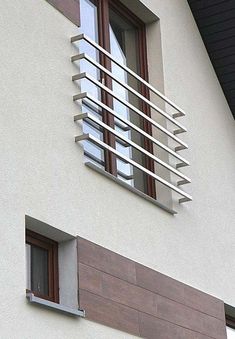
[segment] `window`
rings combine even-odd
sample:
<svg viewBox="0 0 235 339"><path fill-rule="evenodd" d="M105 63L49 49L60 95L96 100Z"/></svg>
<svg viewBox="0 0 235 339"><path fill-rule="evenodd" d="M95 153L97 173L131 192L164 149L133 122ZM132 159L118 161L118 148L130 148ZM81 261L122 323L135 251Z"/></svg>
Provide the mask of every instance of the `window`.
<svg viewBox="0 0 235 339"><path fill-rule="evenodd" d="M52 301L58 303L59 301L58 274L58 246L57 242L56 242L36 233L28 230L26 230L26 258L27 282L26 287L28 292L32 292L35 296Z"/></svg>
<svg viewBox="0 0 235 339"><path fill-rule="evenodd" d="M144 79L148 79L145 31L145 24L118 1L104 0L80 0L81 28L81 32L85 34L111 54L122 64L128 67L138 74ZM80 46L81 52L86 53L113 74L118 80L118 82L85 60L81 60L80 65L80 71L89 73L95 80L100 82L119 96L117 98L112 96L98 87L92 80L85 78L81 81L81 88L82 92L89 92L94 97L112 109L124 118L138 126L143 130L151 134L151 125L123 103L123 100L134 106L149 116L150 114L149 106L140 100L127 90L122 84L130 86L147 98L149 97L149 91L134 78L126 73L123 69L109 59L87 44L82 42ZM154 198L155 198L155 184L153 179L135 167L119 158L110 151L102 149L89 141L84 142L85 155L91 160L110 173L122 180ZM84 133L90 133L127 157L132 159L152 171L154 171L154 165L152 160L144 155L135 148L127 144L108 130L104 130L90 121L85 121L83 129ZM138 145L147 149L152 153L152 143L145 139L138 133L128 128L108 112L89 102L82 106L83 112L89 112L97 118L125 137L133 141Z"/></svg>
<svg viewBox="0 0 235 339"><path fill-rule="evenodd" d="M79 106L79 114L74 116L74 121L82 121L82 134L75 137L76 142L82 142L87 165L95 169L139 195L151 201L173 214L177 213L172 208L173 202L177 199L172 190L181 196L180 203L191 201L192 197L179 187L192 181L180 169L190 163L178 152L188 148L187 144L178 137L178 134L188 131L177 119L186 113L148 82L148 67L146 48L146 25L118 0L80 0L81 25L79 35L70 38L72 43L77 43L73 46L78 50L78 54L72 56L71 60L77 68L77 73L72 76L72 81L79 81L79 94L74 95L73 99ZM153 68L153 59L149 63Z"/></svg>

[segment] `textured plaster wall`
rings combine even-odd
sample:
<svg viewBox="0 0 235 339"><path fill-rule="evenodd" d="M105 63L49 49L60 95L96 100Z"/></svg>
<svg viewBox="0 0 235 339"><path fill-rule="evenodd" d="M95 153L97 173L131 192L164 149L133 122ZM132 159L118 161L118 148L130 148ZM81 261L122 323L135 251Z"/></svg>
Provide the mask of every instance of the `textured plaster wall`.
<svg viewBox="0 0 235 339"><path fill-rule="evenodd" d="M125 338L132 338L126 334L83 320L77 320L28 306L25 299L25 268L24 223L26 214L52 225L68 233L81 236L184 282L216 296L235 306L234 279L235 275L234 260L235 250L234 209L235 167L234 144L235 129L232 117L211 65L186 1L182 0L147 0L143 1L161 18L161 24L152 24L151 33L155 30L161 33L165 93L188 113L182 120L190 132L182 138L189 143L190 150L181 153L191 161L191 167L184 171L192 180L192 185L186 188L195 197L193 202L180 206L178 215L174 217L84 166L82 148L74 142L73 137L81 131L73 121L73 115L79 112L79 108L72 101L72 95L78 93L77 87L71 82L71 75L76 71L69 58L75 52L69 41L69 37L77 33L78 29L44 0L15 0L0 3L0 45L1 51L0 76L0 150L1 154L0 199L0 243L0 295L1 305L0 320L1 336L8 339L55 338L95 338ZM156 63L162 62L151 53L149 61L151 83L162 86L161 70L159 66L159 81L156 77ZM159 46L159 41L151 41L151 48Z"/></svg>

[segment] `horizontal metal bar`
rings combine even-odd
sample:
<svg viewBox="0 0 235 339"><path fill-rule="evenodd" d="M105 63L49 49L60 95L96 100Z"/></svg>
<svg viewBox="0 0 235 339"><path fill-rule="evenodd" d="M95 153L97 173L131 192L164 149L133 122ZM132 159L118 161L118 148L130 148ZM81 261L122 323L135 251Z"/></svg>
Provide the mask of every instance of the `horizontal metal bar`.
<svg viewBox="0 0 235 339"><path fill-rule="evenodd" d="M127 157L116 150L102 141L89 134L85 134L75 137L75 141L89 140L94 143L98 146L111 152L117 156L119 158L129 163L140 170L153 178L157 181L161 183L165 186L173 190L179 194L184 197L185 201L184 202L193 200L192 199L192 197L188 194L159 176L137 163L133 160Z"/></svg>
<svg viewBox="0 0 235 339"><path fill-rule="evenodd" d="M84 151L84 155L94 161L98 164L104 167L105 165L104 161L98 158L89 152L85 150ZM134 176L132 175L128 175L123 172L119 170L117 170L117 174L126 180L130 180L134 179Z"/></svg>
<svg viewBox="0 0 235 339"><path fill-rule="evenodd" d="M60 304L43 299L35 296L34 295L33 293L27 293L26 296L28 298L29 302L43 306L47 308L54 309L60 312L68 314L75 316L85 317L85 312L84 310L74 309L68 307Z"/></svg>
<svg viewBox="0 0 235 339"><path fill-rule="evenodd" d="M174 130L173 134L175 134L173 135L179 134L183 132L185 132L185 130L180 129Z"/></svg>
<svg viewBox="0 0 235 339"><path fill-rule="evenodd" d="M84 149L84 154L85 156L90 158L90 159L94 161L98 164L104 167L105 165L104 161L101 159L97 157L91 153Z"/></svg>
<svg viewBox="0 0 235 339"><path fill-rule="evenodd" d="M87 119L85 120L87 124L88 124L100 132L103 132L103 127L99 126L101 125L97 123L97 119L94 123L94 121L90 119ZM124 141L117 137L116 139L116 143L117 142L124 147L129 147L129 145ZM85 115L85 118L83 112L82 114L83 117L79 117L82 116L79 114L80 115L75 115L74 117L74 121L80 120L83 119L87 118L86 117ZM86 116L86 113L85 114Z"/></svg>
<svg viewBox="0 0 235 339"><path fill-rule="evenodd" d="M90 125L90 126L94 128L101 133L103 132L103 128L95 123L91 120L86 120L86 123ZM74 118L75 123L77 120L81 120L79 116L81 115L79 114L80 115L75 115ZM83 113L82 114L83 116Z"/></svg>
<svg viewBox="0 0 235 339"><path fill-rule="evenodd" d="M130 131L130 128L127 126L126 126L118 121L119 120L115 120L114 122L115 126L119 127L121 129L125 132Z"/></svg>
<svg viewBox="0 0 235 339"><path fill-rule="evenodd" d="M182 161L181 163L177 163L176 165L176 169L187 166L187 164L183 163Z"/></svg>
<svg viewBox="0 0 235 339"><path fill-rule="evenodd" d="M72 43L83 39L84 40L108 57L111 60L115 63L121 68L134 77L139 81L149 88L149 90L156 94L158 96L166 102L177 111L177 117L181 116L185 116L185 112L164 95L143 79L141 77L126 66L122 64L120 64L119 60L115 58L108 52L103 48L87 36L85 34L81 34L70 38ZM176 116L173 115L173 117L176 117Z"/></svg>
<svg viewBox="0 0 235 339"><path fill-rule="evenodd" d="M175 152L177 152L185 149L185 147L181 145L176 147L175 148Z"/></svg>
<svg viewBox="0 0 235 339"><path fill-rule="evenodd" d="M177 186L180 186L191 182L191 180L189 181L184 179L184 180L179 181L177 182Z"/></svg>
<svg viewBox="0 0 235 339"><path fill-rule="evenodd" d="M180 200L179 198L179 203L183 203L189 201L187 198L181 198Z"/></svg>
<svg viewBox="0 0 235 339"><path fill-rule="evenodd" d="M134 176L132 175L127 175L121 171L119 170L117 170L117 174L126 180L129 180L127 181L132 180L134 179Z"/></svg>
<svg viewBox="0 0 235 339"><path fill-rule="evenodd" d="M83 119L87 116L87 113L81 113L79 114L74 116L74 121L75 121Z"/></svg>
<svg viewBox="0 0 235 339"><path fill-rule="evenodd" d="M86 134L79 135L75 137L75 142L77 142L89 139L89 134L86 133Z"/></svg>
<svg viewBox="0 0 235 339"><path fill-rule="evenodd" d="M116 143L117 142L121 145L126 148L129 147L129 144L125 141L119 137L117 137L116 139Z"/></svg>
<svg viewBox="0 0 235 339"><path fill-rule="evenodd" d="M116 82L126 89L127 90L132 93L140 99L146 103L152 108L163 116L167 119L172 123L179 127L179 129L177 129L177 133L182 133L187 131L185 127L181 124L178 122L168 114L161 109L156 105L149 100L134 89L127 84L120 80L111 72L97 62L92 58L85 53L82 53L71 57L72 62L73 61L85 59L87 61L92 64L110 77ZM79 80L79 74L77 74L72 77L72 81Z"/></svg>
<svg viewBox="0 0 235 339"><path fill-rule="evenodd" d="M136 143L122 135L106 124L92 116L92 114L86 113L86 115L82 114L80 115L80 119L88 119L101 126L102 128L107 130L117 137L124 141L128 145L133 147L146 156L147 156L153 160L157 163L164 167L175 174L183 179L183 180L179 181L178 185L182 185L188 183L192 182L191 181L187 176L177 170L160 159L140 146L136 144Z"/></svg>
<svg viewBox="0 0 235 339"><path fill-rule="evenodd" d="M90 81L105 91L125 106L149 122L154 126L160 130L171 138L176 142L180 144L181 149L186 149L188 148L187 144L182 141L172 133L165 128L149 117L141 111L127 101L123 99L114 92L104 85L90 75L85 72L84 72L80 74L79 73L79 78L82 79L86 79Z"/></svg>
<svg viewBox="0 0 235 339"><path fill-rule="evenodd" d="M123 124L118 120L115 120L114 122L115 126L116 126L123 130L124 132L129 131L130 131L130 128L127 126ZM86 106L97 114L101 116L102 114L102 110L100 110L95 107L90 103L87 102L83 104Z"/></svg>
<svg viewBox="0 0 235 339"><path fill-rule="evenodd" d="M84 105L93 111L100 116L102 116L102 110L100 110L95 107L91 103L85 102L84 101ZM118 119L114 120L114 125L118 127L124 131L125 132L130 131L130 128L122 123L118 120L116 120Z"/></svg>
<svg viewBox="0 0 235 339"><path fill-rule="evenodd" d="M87 133L79 136L77 136L75 138L75 142L79 142L79 141L87 139L88 141L89 138L87 136L91 135ZM130 162L124 159L121 160L127 164Z"/></svg>
<svg viewBox="0 0 235 339"><path fill-rule="evenodd" d="M175 112L172 116L173 118L177 118L182 116L182 114L178 112L176 114Z"/></svg>
<svg viewBox="0 0 235 339"><path fill-rule="evenodd" d="M172 150L167 146L163 144L134 124L128 120L124 118L118 114L112 109L97 99L96 99L88 93L84 92L74 96L74 100L82 100L85 105L87 99L91 101L95 104L99 106L103 109L108 112L121 121L126 125L133 129L152 142L156 145L158 146L168 153L176 158L181 161L182 165L181 167L190 165L189 164L189 162L180 155L175 152Z"/></svg>

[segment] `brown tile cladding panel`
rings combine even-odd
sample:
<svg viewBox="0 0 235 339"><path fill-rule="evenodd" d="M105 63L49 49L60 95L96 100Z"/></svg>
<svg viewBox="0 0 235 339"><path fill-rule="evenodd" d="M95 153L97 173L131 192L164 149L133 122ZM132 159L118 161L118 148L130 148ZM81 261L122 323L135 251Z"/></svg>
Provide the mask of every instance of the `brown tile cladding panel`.
<svg viewBox="0 0 235 339"><path fill-rule="evenodd" d="M219 338L224 338L224 330L225 326L224 322L216 318L203 313L166 298L158 295L158 300L157 307L158 311L157 313L157 317L178 325L192 330L211 337L221 339Z"/></svg>
<svg viewBox="0 0 235 339"><path fill-rule="evenodd" d="M137 285L156 293L178 302L200 311L208 314L224 321L225 320L224 307L224 303L220 300L176 280L151 269L140 264L136 263L136 277Z"/></svg>
<svg viewBox="0 0 235 339"><path fill-rule="evenodd" d="M211 337L207 336L201 334L176 325L171 323L142 313L139 315L140 327L140 333L141 337L151 339L211 339Z"/></svg>
<svg viewBox="0 0 235 339"><path fill-rule="evenodd" d="M79 264L80 268L79 273L79 287L82 289L87 290L95 294L97 294L105 298L132 308L153 315L157 315L157 295L149 291L117 278L105 273L98 271L95 269L85 265Z"/></svg>
<svg viewBox="0 0 235 339"><path fill-rule="evenodd" d="M78 238L78 258L80 306L86 310L87 318L124 331L147 338L165 339L169 338L174 339L205 339L209 338L222 339L226 338L225 328L224 305L222 301L157 272L81 238ZM120 308L124 310L122 315L116 314Z"/></svg>
<svg viewBox="0 0 235 339"><path fill-rule="evenodd" d="M78 268L79 276L79 288L82 289L92 292L93 294L102 295L102 272L95 269L91 267L85 265L81 263L79 263L79 270Z"/></svg>
<svg viewBox="0 0 235 339"><path fill-rule="evenodd" d="M86 290L113 302L123 305L140 312L149 314L158 318L158 323L161 319L192 330L216 338L223 338L224 328L224 322L216 318L203 313L182 304L161 296L148 290L144 289L100 271L80 263L79 266L79 285L80 289Z"/></svg>
<svg viewBox="0 0 235 339"><path fill-rule="evenodd" d="M86 264L99 270L110 274L126 281L133 283L137 282L136 281L135 262L132 261L118 254L113 252L93 243L82 238L78 237L78 250L79 262Z"/></svg>
<svg viewBox="0 0 235 339"><path fill-rule="evenodd" d="M153 315L157 315L157 295L149 291L126 282L121 280L117 278L106 275L103 275L103 293L105 297L114 301L125 305L140 311Z"/></svg>
<svg viewBox="0 0 235 339"><path fill-rule="evenodd" d="M80 11L79 0L45 0L59 11L72 22L76 25L79 26L80 26Z"/></svg>
<svg viewBox="0 0 235 339"><path fill-rule="evenodd" d="M138 312L125 306L124 306L88 292L80 289L80 307L86 311L86 319L94 321L103 324L134 335L139 336L139 325Z"/></svg>

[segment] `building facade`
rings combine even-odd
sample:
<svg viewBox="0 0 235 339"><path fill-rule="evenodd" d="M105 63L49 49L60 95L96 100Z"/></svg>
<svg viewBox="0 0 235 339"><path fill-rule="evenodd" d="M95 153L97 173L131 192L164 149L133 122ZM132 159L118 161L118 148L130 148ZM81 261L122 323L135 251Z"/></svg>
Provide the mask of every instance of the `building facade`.
<svg viewBox="0 0 235 339"><path fill-rule="evenodd" d="M210 45L218 31L205 32L204 27L216 28L217 23L212 19L224 13L224 21L234 23L234 4L228 11L220 3L231 5L231 1L141 0L66 0L16 0L0 3L1 51L1 135L1 204L1 245L0 249L1 285L0 339L75 338L98 338L215 339L235 338L235 267L234 263L235 251L234 209L235 203L235 173L234 74L232 69L222 72L220 68L226 67L227 54L233 55L234 43L229 36L221 36L222 41L230 40L228 44L218 48Z"/></svg>

